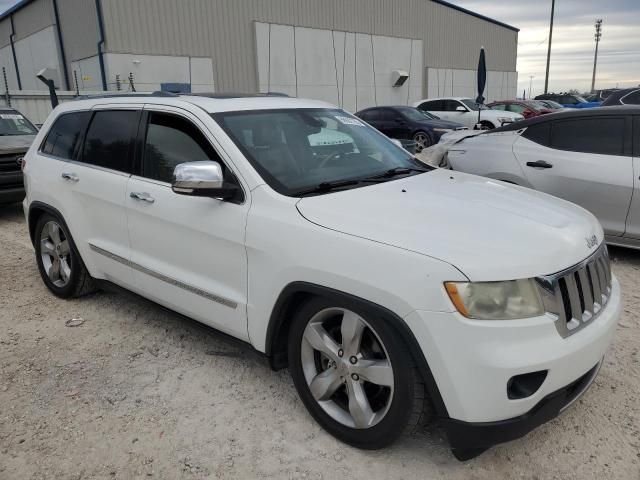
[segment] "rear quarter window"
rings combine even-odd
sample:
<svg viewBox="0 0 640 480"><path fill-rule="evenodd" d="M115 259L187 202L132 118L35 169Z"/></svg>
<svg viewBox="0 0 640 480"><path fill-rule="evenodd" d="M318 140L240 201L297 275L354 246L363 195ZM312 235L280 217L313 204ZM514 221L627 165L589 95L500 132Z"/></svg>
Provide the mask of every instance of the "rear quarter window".
<svg viewBox="0 0 640 480"><path fill-rule="evenodd" d="M87 111L63 114L55 120L44 141L41 147L41 152L50 155L64 159L74 159L79 148L81 140L91 116L91 112Z"/></svg>

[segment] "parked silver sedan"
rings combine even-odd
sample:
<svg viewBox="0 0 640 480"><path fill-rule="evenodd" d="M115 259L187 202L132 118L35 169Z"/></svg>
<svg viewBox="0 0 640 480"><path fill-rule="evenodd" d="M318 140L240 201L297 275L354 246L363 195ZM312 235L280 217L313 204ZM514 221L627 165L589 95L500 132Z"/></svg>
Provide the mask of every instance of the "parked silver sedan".
<svg viewBox="0 0 640 480"><path fill-rule="evenodd" d="M451 142L448 146L448 162L452 169L484 176L535 189L575 203L592 212L603 225L608 243L618 245L640 248L640 106L607 107L556 113L535 118Z"/></svg>

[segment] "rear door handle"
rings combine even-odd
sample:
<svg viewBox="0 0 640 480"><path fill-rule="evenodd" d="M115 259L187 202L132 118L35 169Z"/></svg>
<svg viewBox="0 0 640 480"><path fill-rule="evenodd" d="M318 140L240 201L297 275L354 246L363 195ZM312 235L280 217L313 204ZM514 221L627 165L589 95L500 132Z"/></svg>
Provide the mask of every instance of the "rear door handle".
<svg viewBox="0 0 640 480"><path fill-rule="evenodd" d="M151 204L155 202L155 199L152 197L146 192L131 192L130 195L131 198L138 201L143 201Z"/></svg>
<svg viewBox="0 0 640 480"><path fill-rule="evenodd" d="M68 181L77 182L79 181L79 177L74 173L62 173L61 176L64 179Z"/></svg>
<svg viewBox="0 0 640 480"><path fill-rule="evenodd" d="M553 165L547 162L542 160L537 160L539 161L531 162L527 162L526 165L530 167L537 168L541 168L545 169L554 167L553 166Z"/></svg>

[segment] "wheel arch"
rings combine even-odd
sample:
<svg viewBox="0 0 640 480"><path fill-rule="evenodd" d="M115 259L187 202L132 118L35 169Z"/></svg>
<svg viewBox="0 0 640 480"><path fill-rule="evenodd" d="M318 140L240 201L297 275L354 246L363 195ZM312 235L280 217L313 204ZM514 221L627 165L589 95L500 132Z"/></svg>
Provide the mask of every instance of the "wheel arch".
<svg viewBox="0 0 640 480"><path fill-rule="evenodd" d="M43 214L48 213L58 218L63 223L65 228L70 232L69 228L65 221L64 216L55 208L42 202L34 201L29 205L28 216L28 226L30 238L33 245L35 245L35 229L39 219Z"/></svg>
<svg viewBox="0 0 640 480"><path fill-rule="evenodd" d="M373 314L388 322L403 339L417 365L434 408L438 416L442 418L448 418L448 412L427 361L415 337L404 320L393 312L382 306L370 301L344 292L327 287L306 282L292 282L282 290L272 310L267 330L266 347L266 354L273 370L278 370L288 367L287 345L289 332L296 309L311 298L320 297L338 300L342 304L360 311Z"/></svg>

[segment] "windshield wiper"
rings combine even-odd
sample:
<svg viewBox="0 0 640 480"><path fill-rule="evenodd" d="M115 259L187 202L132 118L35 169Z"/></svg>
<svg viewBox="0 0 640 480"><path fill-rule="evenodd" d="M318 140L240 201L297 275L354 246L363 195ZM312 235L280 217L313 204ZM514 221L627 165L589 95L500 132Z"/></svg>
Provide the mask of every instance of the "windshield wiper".
<svg viewBox="0 0 640 480"><path fill-rule="evenodd" d="M329 192L330 191L341 188L356 185L360 183L360 180L342 180L344 181L322 182L315 186L311 187L307 189L299 190L292 193L292 195L297 196L304 196L309 194Z"/></svg>
<svg viewBox="0 0 640 480"><path fill-rule="evenodd" d="M421 168L407 167L396 167L379 174L362 179L362 181L378 180L379 179L391 178L398 175L404 175L408 174L412 172L425 173L431 170L427 168L423 169Z"/></svg>

